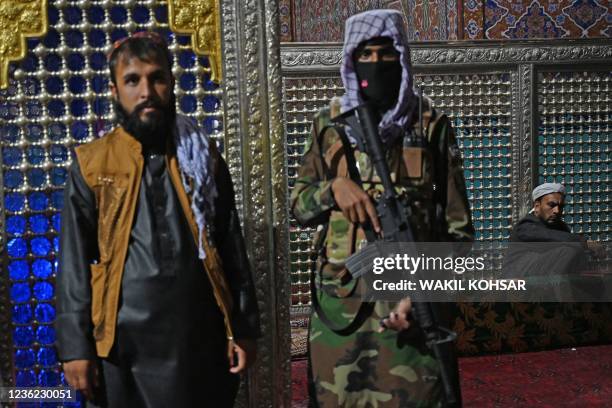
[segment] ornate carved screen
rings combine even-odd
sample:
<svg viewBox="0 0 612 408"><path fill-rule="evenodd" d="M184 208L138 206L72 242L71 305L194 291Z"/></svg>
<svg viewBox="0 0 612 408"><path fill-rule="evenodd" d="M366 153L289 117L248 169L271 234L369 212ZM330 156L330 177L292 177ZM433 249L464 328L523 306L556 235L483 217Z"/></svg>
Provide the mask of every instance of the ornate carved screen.
<svg viewBox="0 0 612 408"><path fill-rule="evenodd" d="M54 297L55 275L57 271L58 233L62 203L62 191L72 157L71 149L77 145L89 141L109 127L114 117L109 98L106 56L112 42L136 31L155 30L163 34L169 43L174 60L173 73L176 79L176 98L178 112L195 117L217 140L223 150L222 129L222 89L210 80L211 70L207 58L196 56L190 48L189 36L174 35L167 26L168 11L166 2L138 1L119 2L90 0L86 1L54 1L48 7L49 31L40 39L29 39L25 60L11 65L8 88L0 92L0 137L2 144L3 194L2 207L3 252L0 288L10 300L8 306L2 305L0 334L2 370L5 384L14 383L18 386L54 386L63 381L54 348L55 334L52 324L55 318Z"/></svg>
<svg viewBox="0 0 612 408"><path fill-rule="evenodd" d="M610 155L612 140L612 101L610 97L612 48L609 41L572 42L555 42L455 44L415 44L412 49L415 83L422 86L425 94L433 98L435 106L449 115L454 125L464 162L464 168L477 239L494 243L508 239L512 224L529 210L531 187L540 182L554 180L567 183L570 191L565 216L591 239L609 240L612 227L610 223ZM342 93L339 71L341 58L340 45L287 45L282 50L288 169L288 187L292 188L300 156L309 133L309 123L314 112L325 104L330 95ZM309 301L308 279L311 229L302 228L291 218L289 247L292 282L292 309L295 317L307 310Z"/></svg>

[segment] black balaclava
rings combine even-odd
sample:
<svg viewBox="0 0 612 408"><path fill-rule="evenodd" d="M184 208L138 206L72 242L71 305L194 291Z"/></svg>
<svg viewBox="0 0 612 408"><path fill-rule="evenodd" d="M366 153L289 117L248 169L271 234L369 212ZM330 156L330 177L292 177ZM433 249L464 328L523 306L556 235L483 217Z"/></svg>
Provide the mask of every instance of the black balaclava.
<svg viewBox="0 0 612 408"><path fill-rule="evenodd" d="M137 139L141 144L144 152L157 153L165 153L168 139L172 136L172 128L176 117L175 96L172 95L169 106L165 107L159 102L150 100L137 105L131 114L127 113L119 101L113 101L119 124L131 135ZM140 112L147 107L154 107L160 110L154 114L148 122L143 122L139 116Z"/></svg>
<svg viewBox="0 0 612 408"><path fill-rule="evenodd" d="M357 62L357 55L366 45L393 45L392 39L388 37L377 37L361 43L354 53L354 62L355 70L359 83L360 90L364 100L371 102L377 109L381 115L392 107L397 103L402 79L402 67L399 59L396 61Z"/></svg>

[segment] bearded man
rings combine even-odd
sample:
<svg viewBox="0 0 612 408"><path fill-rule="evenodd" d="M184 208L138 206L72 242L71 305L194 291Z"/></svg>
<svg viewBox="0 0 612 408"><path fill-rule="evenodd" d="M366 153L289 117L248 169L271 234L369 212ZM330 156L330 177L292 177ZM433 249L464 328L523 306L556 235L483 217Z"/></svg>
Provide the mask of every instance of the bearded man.
<svg viewBox="0 0 612 408"><path fill-rule="evenodd" d="M590 252L599 257L605 257L605 250L598 242L587 240L583 235L572 233L570 228L563 220L563 212L565 201L565 186L558 183L543 183L535 188L532 192L533 207L530 212L519 221L513 228L510 239L510 246L504 264L505 274L512 277L547 275L563 275L574 274L584 269L588 266L587 254Z"/></svg>
<svg viewBox="0 0 612 408"><path fill-rule="evenodd" d="M338 115L340 109L333 104L315 117L310 143L300 167L291 198L293 214L301 224L322 227L316 241L321 243L316 274L311 277L316 290L312 301L319 300L310 320L309 349L310 398L314 407L416 407L457 406L461 405L456 358L450 349L444 357L449 369L454 396L453 401L446 401L439 362L425 344L423 333L410 320L411 303L407 298L398 303L375 301L370 308L364 308L359 296L351 296L359 291L358 283L345 268L345 261L353 253L360 250L366 241L366 227L380 235L380 222L374 203L379 194L381 181L375 173L371 160L359 145L358 128L328 126L331 118ZM347 19L341 73L345 91L340 108L344 113L366 102L376 110L378 129L393 182L401 201L406 203L405 212L416 241L471 241L474 235L458 146L447 116L433 109L429 100L414 93L409 51L401 13L391 10L372 10ZM352 145L348 153L339 132L345 132ZM441 306L439 317L449 310Z"/></svg>
<svg viewBox="0 0 612 408"><path fill-rule="evenodd" d="M57 349L68 384L81 391L92 404L113 407L193 407L198 406L231 407L237 390L239 375L255 358L254 339L259 336L258 309L235 204L229 171L214 143L193 120L175 113L174 80L171 70L171 58L165 41L155 33L141 32L116 43L109 57L111 92L120 125L101 138L77 148L65 190L59 262L56 327L58 335Z"/></svg>

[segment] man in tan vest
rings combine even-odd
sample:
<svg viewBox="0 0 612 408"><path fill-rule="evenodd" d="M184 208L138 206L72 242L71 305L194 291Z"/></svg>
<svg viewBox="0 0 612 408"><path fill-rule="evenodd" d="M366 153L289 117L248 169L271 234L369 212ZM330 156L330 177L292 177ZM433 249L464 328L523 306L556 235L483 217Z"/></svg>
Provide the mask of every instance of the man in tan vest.
<svg viewBox="0 0 612 408"><path fill-rule="evenodd" d="M114 407L232 407L238 384L238 376L255 358L255 340L260 334L257 304L234 200L233 188L227 166L212 141L192 119L176 114L170 53L164 40L155 33L143 32L117 42L109 56L111 81L110 88L120 125L101 138L77 148L65 191L65 204L62 216L57 302L57 346L67 382L85 395L91 405Z"/></svg>

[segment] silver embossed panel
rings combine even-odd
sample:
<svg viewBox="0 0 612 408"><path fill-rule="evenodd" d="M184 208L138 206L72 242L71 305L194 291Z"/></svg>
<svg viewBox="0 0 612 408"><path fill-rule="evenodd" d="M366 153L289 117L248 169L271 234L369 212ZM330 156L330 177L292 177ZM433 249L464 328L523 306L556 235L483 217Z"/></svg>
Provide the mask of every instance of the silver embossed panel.
<svg viewBox="0 0 612 408"><path fill-rule="evenodd" d="M322 108L328 105L330 99L334 96L342 94L343 90L339 76L320 77L284 78L284 102L285 114L288 185L290 194L293 187L304 148L310 136L310 130L313 116ZM299 226L291 216L289 229L290 237L289 247L290 255L291 290L291 305L295 311L299 306L310 304L309 273L312 262L312 254L311 245L313 229Z"/></svg>
<svg viewBox="0 0 612 408"><path fill-rule="evenodd" d="M484 241L496 241L508 239L511 226L512 143L511 138L511 118L512 114L511 99L511 77L509 73L475 73L464 74L415 75L415 83L421 86L425 95L431 97L437 110L448 115L452 122L464 162L464 172L477 240Z"/></svg>
<svg viewBox="0 0 612 408"><path fill-rule="evenodd" d="M567 72L538 72L538 106L540 122L538 129L538 182L562 182L566 187L565 221L572 226L573 232L586 234L591 240L608 241L612 230L612 220L610 213L612 166L612 71L571 71Z"/></svg>

